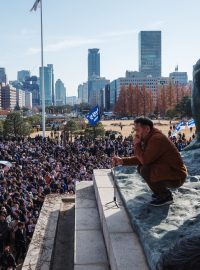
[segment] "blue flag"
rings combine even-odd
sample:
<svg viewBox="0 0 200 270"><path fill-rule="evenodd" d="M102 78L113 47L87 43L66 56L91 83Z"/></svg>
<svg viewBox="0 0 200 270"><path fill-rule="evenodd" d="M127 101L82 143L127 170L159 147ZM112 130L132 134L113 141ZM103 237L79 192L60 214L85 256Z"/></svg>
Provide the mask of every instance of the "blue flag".
<svg viewBox="0 0 200 270"><path fill-rule="evenodd" d="M190 128L191 127L195 127L195 123L194 119L192 119L188 121L188 127Z"/></svg>
<svg viewBox="0 0 200 270"><path fill-rule="evenodd" d="M92 109L86 116L87 120L89 121L90 125L94 125L98 123L100 120L100 114L98 105Z"/></svg>
<svg viewBox="0 0 200 270"><path fill-rule="evenodd" d="M176 131L180 131L186 128L186 125L184 121L179 122L176 126Z"/></svg>

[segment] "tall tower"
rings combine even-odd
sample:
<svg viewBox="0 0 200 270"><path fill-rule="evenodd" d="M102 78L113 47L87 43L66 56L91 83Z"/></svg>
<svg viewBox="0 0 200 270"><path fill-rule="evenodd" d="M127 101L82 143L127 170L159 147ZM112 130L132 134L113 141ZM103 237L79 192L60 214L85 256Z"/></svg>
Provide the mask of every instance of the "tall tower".
<svg viewBox="0 0 200 270"><path fill-rule="evenodd" d="M141 31L139 34L139 71L143 73L145 77L146 76L150 75L153 77L161 77L161 31Z"/></svg>
<svg viewBox="0 0 200 270"><path fill-rule="evenodd" d="M26 78L29 78L30 76L30 71L26 70L20 70L22 71L18 71L17 76L17 80L20 82L22 82L26 80Z"/></svg>
<svg viewBox="0 0 200 270"><path fill-rule="evenodd" d="M47 67L44 67L44 81L45 99L45 105L49 106L53 105L53 65L47 65ZM39 70L40 76L40 99L42 98L42 79L41 81L42 75L42 69L40 66L40 72ZM42 101L40 100L41 105L42 103Z"/></svg>
<svg viewBox="0 0 200 270"><path fill-rule="evenodd" d="M5 68L0 68L0 83L5 83L6 85L7 81L7 80Z"/></svg>
<svg viewBox="0 0 200 270"><path fill-rule="evenodd" d="M89 80L94 76L100 77L100 56L99 49L95 48L93 49L88 49L88 80Z"/></svg>
<svg viewBox="0 0 200 270"><path fill-rule="evenodd" d="M54 71L53 64L47 64L47 67L51 70L52 76L52 104L55 105L55 94L54 79Z"/></svg>
<svg viewBox="0 0 200 270"><path fill-rule="evenodd" d="M66 104L66 89L63 82L59 79L58 79L55 84L55 105L59 106L57 105L60 105L61 106Z"/></svg>

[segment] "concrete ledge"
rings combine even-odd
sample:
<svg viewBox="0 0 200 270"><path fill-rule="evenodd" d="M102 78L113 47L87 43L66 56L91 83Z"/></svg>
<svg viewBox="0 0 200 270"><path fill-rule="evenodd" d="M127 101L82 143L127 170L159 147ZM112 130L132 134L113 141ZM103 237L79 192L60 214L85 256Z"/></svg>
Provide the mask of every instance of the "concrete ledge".
<svg viewBox="0 0 200 270"><path fill-rule="evenodd" d="M120 207L118 208L113 201L114 193L113 183L111 174L111 170L94 170L94 185L96 198L99 211L101 224L103 231L105 241L111 269L114 270L145 270L149 269L147 265L146 259L143 250L136 234L133 230L131 226L130 222L125 209L123 206L118 193L116 191L117 200Z"/></svg>
<svg viewBox="0 0 200 270"><path fill-rule="evenodd" d="M93 183L87 181L76 184L76 194L75 217L75 241L74 264L74 270L108 270L109 268L105 244L101 229L100 220L97 208L94 190Z"/></svg>
<svg viewBox="0 0 200 270"><path fill-rule="evenodd" d="M28 251L25 260L23 264L22 270L46 270L50 269L51 262L53 251L55 239L60 208L61 202L61 197L55 194L51 194L46 197L42 208L38 220Z"/></svg>

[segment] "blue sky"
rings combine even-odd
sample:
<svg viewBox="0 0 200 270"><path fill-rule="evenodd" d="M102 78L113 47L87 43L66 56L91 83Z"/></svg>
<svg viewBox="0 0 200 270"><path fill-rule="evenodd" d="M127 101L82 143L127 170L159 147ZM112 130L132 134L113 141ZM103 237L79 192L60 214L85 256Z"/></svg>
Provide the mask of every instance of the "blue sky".
<svg viewBox="0 0 200 270"><path fill-rule="evenodd" d="M176 65L179 64L179 71L187 71L191 80L192 76L192 66L200 57L200 15L199 17L200 4L200 0L170 0L166 1L162 0L88 0L43 0L44 12L44 43L45 51L44 58L45 64L54 64L55 78L63 80L67 88L67 95L76 95L78 84L87 80L87 49L95 47L100 48L101 54L101 75L112 80L124 75L126 70L138 70L138 32L141 30L162 30L162 75L168 76L169 72L173 71ZM38 75L38 68L40 64L40 22L39 11L31 13L29 11L35 0L7 0L1 1L0 32L0 66L5 67L8 75L8 80L14 80L18 70L25 69L30 70L33 75Z"/></svg>

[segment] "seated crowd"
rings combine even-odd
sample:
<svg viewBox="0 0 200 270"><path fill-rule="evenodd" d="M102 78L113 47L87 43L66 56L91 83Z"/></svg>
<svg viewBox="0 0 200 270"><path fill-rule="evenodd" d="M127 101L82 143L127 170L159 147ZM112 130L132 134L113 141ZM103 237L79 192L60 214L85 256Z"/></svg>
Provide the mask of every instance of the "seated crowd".
<svg viewBox="0 0 200 270"><path fill-rule="evenodd" d="M58 144L56 140L49 139L44 140L40 137L24 139L0 142L0 160L5 160L10 162L14 165L10 168L5 167L0 170L0 265L5 267L5 262L10 261L11 267L25 257L28 245L30 243L45 196L51 193L75 193L75 182L85 180L92 180L93 169L111 168L111 156L115 153L126 156L132 154L132 147L130 142L119 138L115 140L107 139L94 140L88 139L78 138L71 142L67 143L66 148ZM10 248L14 248L15 259L11 253Z"/></svg>

